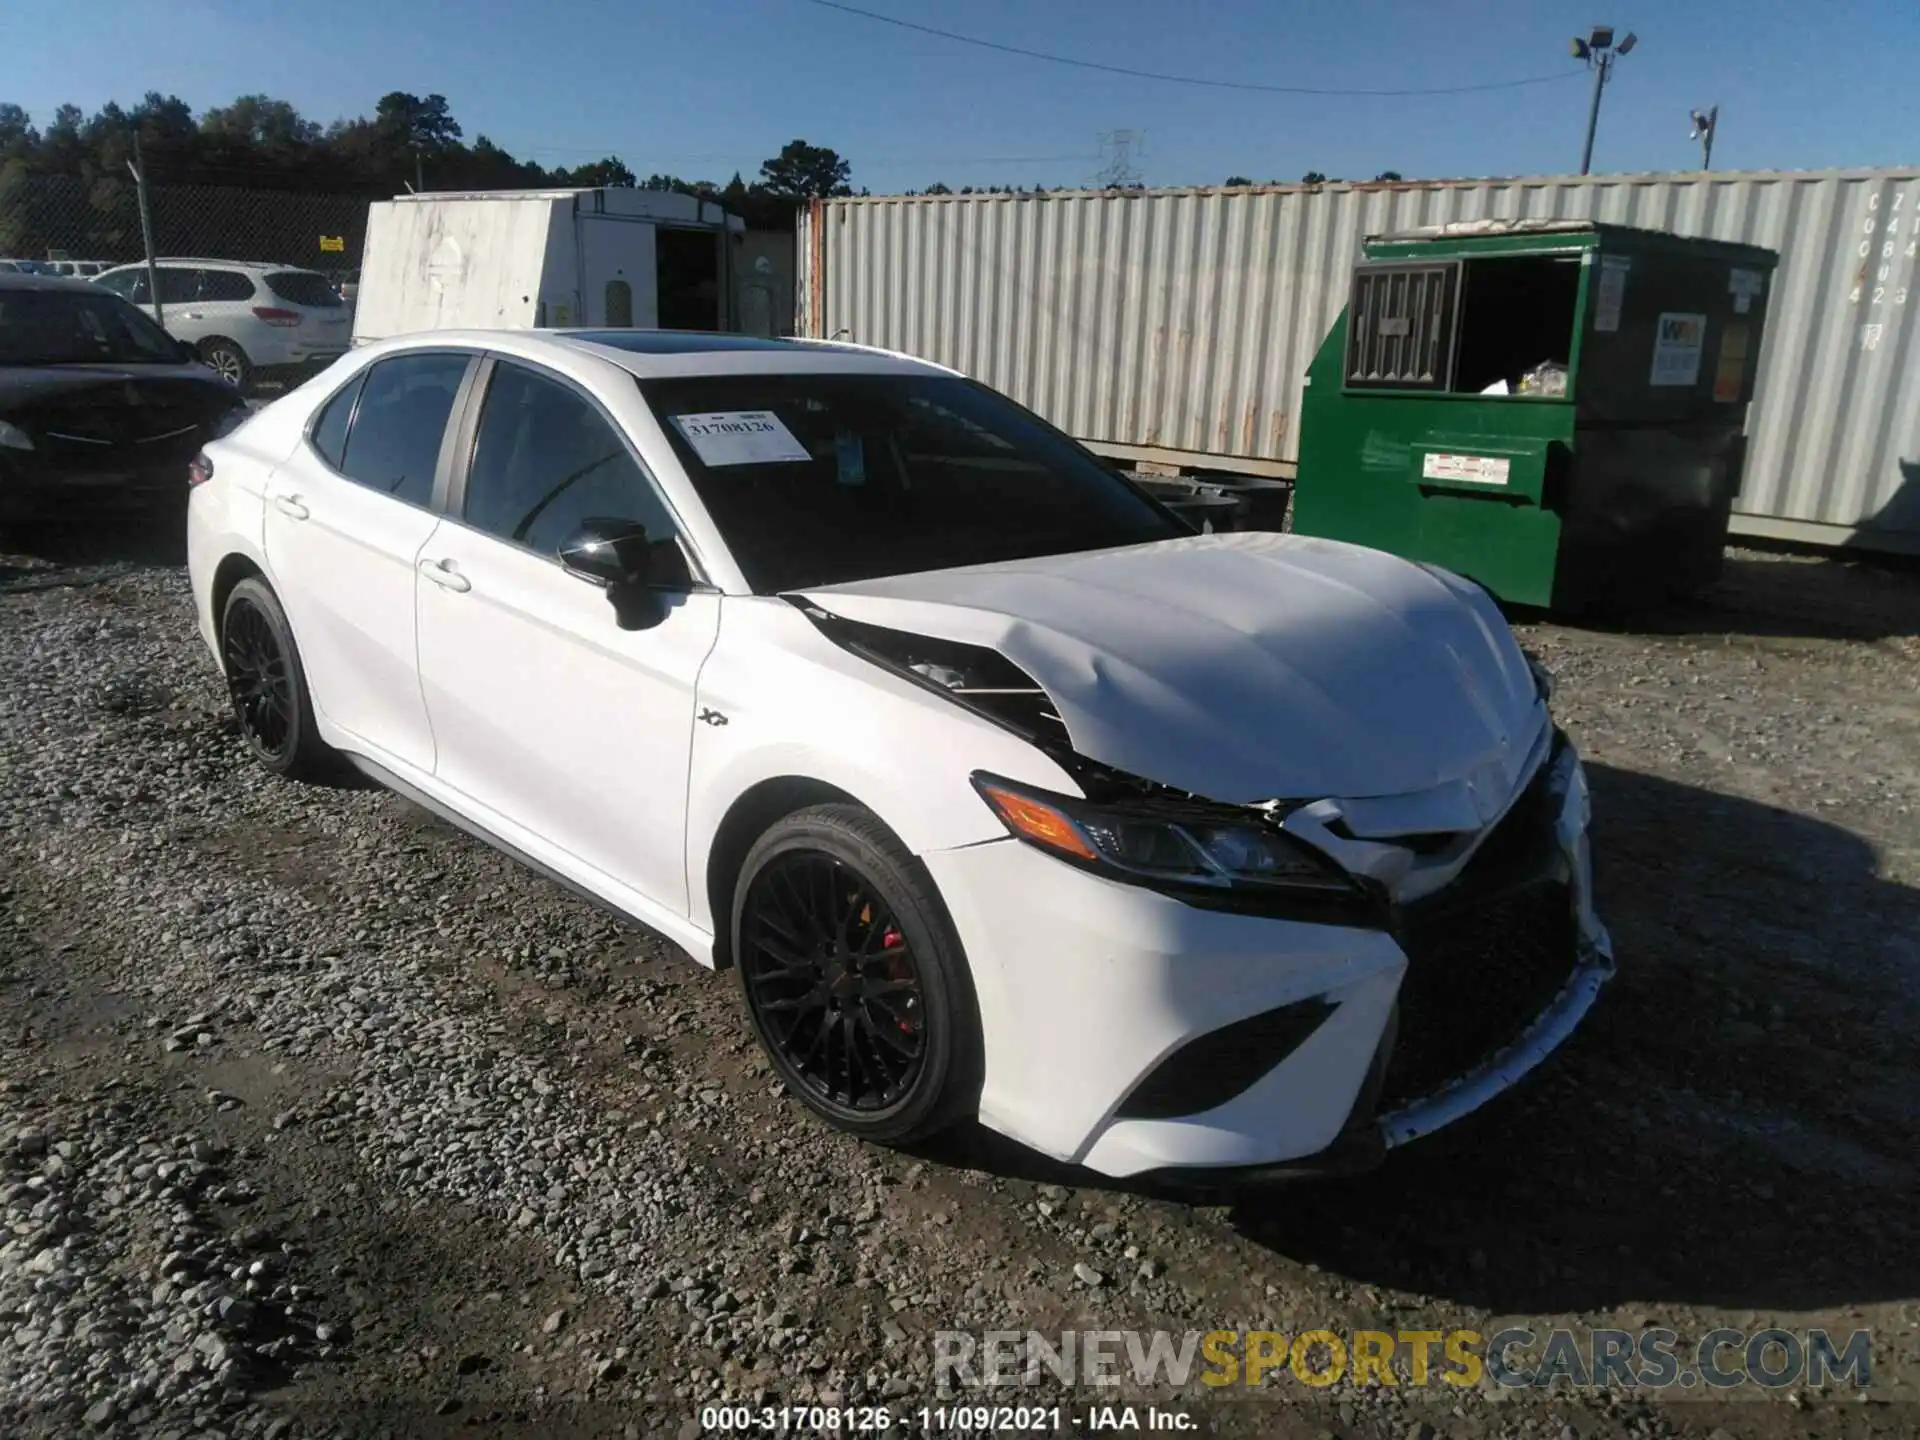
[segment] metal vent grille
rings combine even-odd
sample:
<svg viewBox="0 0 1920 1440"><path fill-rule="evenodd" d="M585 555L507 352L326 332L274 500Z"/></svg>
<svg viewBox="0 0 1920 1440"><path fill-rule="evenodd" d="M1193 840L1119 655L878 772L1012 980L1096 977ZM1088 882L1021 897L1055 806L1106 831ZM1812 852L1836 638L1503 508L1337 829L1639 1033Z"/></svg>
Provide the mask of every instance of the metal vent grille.
<svg viewBox="0 0 1920 1440"><path fill-rule="evenodd" d="M1357 267L1349 306L1345 374L1348 387L1446 390L1452 387L1461 267L1458 261L1439 264L1378 264Z"/></svg>

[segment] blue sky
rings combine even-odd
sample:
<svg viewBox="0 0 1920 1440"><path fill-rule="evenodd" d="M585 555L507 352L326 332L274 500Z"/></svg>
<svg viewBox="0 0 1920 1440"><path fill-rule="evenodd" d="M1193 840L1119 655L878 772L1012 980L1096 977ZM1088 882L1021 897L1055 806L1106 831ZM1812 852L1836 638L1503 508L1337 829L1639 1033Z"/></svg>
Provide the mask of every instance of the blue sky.
<svg viewBox="0 0 1920 1440"><path fill-rule="evenodd" d="M385 90L445 93L466 132L552 165L619 153L634 169L725 181L797 136L838 149L876 194L928 184L1080 184L1100 168L1096 134L1121 128L1145 133L1137 164L1150 184L1215 183L1233 173L1292 182L1310 169L1348 178L1560 173L1577 170L1588 83L1565 43L1599 19L1641 36L1608 88L1593 167L1599 172L1692 168L1699 153L1686 136L1689 107L1722 105L1714 168L1796 169L1920 162L1920 4L1913 0L1591 0L1496 4L1449 0L866 0L865 7L952 31L1112 64L1261 84L1370 88L1426 87L1565 74L1559 82L1485 94L1415 98L1330 98L1236 92L1134 80L974 49L793 0L439 0L331 0L324 7L244 0L98 0L52 6L21 0L0 21L0 92L44 121L58 103L130 102L149 89L175 92L200 109L256 90L290 100L313 119L367 113Z"/></svg>

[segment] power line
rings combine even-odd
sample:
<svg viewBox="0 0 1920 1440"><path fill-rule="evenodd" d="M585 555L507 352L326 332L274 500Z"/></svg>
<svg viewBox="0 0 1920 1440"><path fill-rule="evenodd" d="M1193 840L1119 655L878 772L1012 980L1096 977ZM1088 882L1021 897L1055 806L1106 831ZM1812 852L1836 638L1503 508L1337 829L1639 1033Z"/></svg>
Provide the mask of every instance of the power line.
<svg viewBox="0 0 1920 1440"><path fill-rule="evenodd" d="M1147 80L1240 91L1327 97L1406 97L1437 96L1496 91L1550 83L1563 83L1574 76L1568 72L1518 79L1459 86L1391 89L1339 89L1263 84L1149 71L1085 60L967 36L831 0L805 0L811 4L963 44L1062 65Z"/></svg>

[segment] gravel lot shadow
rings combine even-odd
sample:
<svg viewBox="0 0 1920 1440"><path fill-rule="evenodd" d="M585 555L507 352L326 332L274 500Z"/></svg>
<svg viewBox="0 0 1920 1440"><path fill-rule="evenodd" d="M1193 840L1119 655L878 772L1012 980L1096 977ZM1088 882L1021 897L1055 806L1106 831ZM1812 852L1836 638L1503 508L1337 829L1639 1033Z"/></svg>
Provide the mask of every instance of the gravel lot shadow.
<svg viewBox="0 0 1920 1440"><path fill-rule="evenodd" d="M1660 635L1723 634L1786 639L1871 640L1920 638L1920 557L1890 555L1848 556L1729 549L1718 584L1696 601L1674 603L1661 609L1579 621L1583 628L1616 633Z"/></svg>
<svg viewBox="0 0 1920 1440"><path fill-rule="evenodd" d="M1709 1304L1763 1311L1831 1308L1908 1297L1920 1290L1920 1235L1913 1218L1920 1093L1910 1062L1920 1024L1920 892L1878 878L1873 847L1839 826L1645 774L1593 765L1601 906L1613 933L1622 971L1574 1041L1520 1088L1451 1129L1405 1149L1369 1175L1247 1191L1231 1199L1230 1224L1264 1248L1356 1283L1389 1286L1512 1314ZM1054 1162L974 1127L921 1148L929 1161L1074 1188L1168 1194Z"/></svg>

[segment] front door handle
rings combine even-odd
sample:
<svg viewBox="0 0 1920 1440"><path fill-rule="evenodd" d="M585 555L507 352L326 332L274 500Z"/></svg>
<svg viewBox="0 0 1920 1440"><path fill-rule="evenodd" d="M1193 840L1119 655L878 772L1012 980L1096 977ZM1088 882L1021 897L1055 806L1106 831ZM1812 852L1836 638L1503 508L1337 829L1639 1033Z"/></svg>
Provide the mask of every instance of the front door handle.
<svg viewBox="0 0 1920 1440"><path fill-rule="evenodd" d="M422 560L419 564L419 571L424 577L449 590L462 593L471 590L471 581L452 567L449 561Z"/></svg>
<svg viewBox="0 0 1920 1440"><path fill-rule="evenodd" d="M273 497L274 506L290 518L303 521L309 518L310 510L294 495L279 494Z"/></svg>

